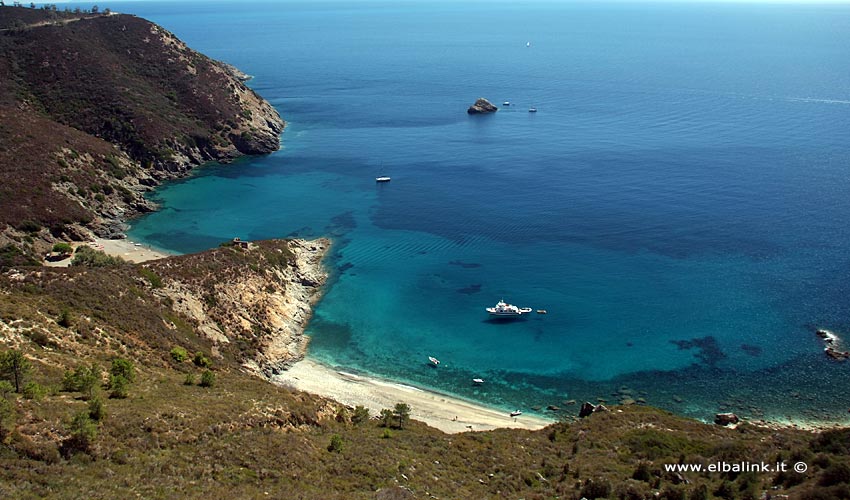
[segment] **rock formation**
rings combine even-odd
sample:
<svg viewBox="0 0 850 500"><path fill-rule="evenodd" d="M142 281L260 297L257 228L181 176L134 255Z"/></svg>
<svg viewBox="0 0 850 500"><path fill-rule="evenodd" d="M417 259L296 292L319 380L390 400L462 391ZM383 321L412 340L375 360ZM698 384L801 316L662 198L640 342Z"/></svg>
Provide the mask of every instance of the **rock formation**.
<svg viewBox="0 0 850 500"><path fill-rule="evenodd" d="M610 410L602 404L596 405L591 404L593 403L586 402L580 407L579 416L580 418L584 418L594 413L607 412Z"/></svg>
<svg viewBox="0 0 850 500"><path fill-rule="evenodd" d="M484 114L496 112L499 109L491 103L485 98L479 98L473 105L468 108L467 113L470 114Z"/></svg>
<svg viewBox="0 0 850 500"><path fill-rule="evenodd" d="M829 358L838 361L843 361L850 358L850 351L841 350L841 339L834 333L828 330L822 329L818 329L815 334L823 340L825 345L824 352Z"/></svg>
<svg viewBox="0 0 850 500"><path fill-rule="evenodd" d="M196 330L212 342L214 350L232 349L235 344L239 348L242 366L257 374L268 376L278 373L305 355L308 343L303 331L312 314L312 306L320 297L321 288L328 277L320 262L330 246L329 240L273 240L247 244L247 248L236 247L217 249L200 254L168 258L150 263L150 268L163 277L163 286L157 293L171 303L175 311L191 320ZM259 272L233 264L241 259L258 262Z"/></svg>
<svg viewBox="0 0 850 500"><path fill-rule="evenodd" d="M736 424L740 421L738 416L733 413L719 413L715 415L714 423L718 425L725 426L732 424Z"/></svg>

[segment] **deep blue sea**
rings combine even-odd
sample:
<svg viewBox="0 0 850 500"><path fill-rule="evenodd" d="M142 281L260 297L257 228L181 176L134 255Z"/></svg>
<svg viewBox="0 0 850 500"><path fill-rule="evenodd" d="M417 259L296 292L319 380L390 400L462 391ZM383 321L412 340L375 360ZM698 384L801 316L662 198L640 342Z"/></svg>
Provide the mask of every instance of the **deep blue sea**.
<svg viewBox="0 0 850 500"><path fill-rule="evenodd" d="M311 357L326 363L431 388L507 409L544 407L571 399L616 402L627 396L686 415L710 419L720 409L773 420L848 421L850 364L827 361L813 328L829 328L850 340L850 5L596 2L296 1L279 2L122 2L110 7L159 22L196 49L255 75L250 85L273 104L288 122L279 153L199 170L194 177L162 187L154 195L163 210L132 222L130 237L176 253L203 250L230 238L333 237L332 279L308 329ZM507 323L492 323L483 309L502 299L549 313ZM468 116L465 109L479 97L512 104L489 116ZM427 366L428 355L443 361L438 370ZM374 183L379 174L393 176L389 184ZM473 377L487 379L482 387L472 387Z"/></svg>

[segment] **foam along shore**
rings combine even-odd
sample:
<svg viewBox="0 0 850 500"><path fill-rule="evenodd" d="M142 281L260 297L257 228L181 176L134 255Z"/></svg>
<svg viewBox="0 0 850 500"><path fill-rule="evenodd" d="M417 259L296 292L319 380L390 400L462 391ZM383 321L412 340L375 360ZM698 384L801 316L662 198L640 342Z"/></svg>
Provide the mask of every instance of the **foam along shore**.
<svg viewBox="0 0 850 500"><path fill-rule="evenodd" d="M370 410L371 415L376 415L384 408L392 408L400 402L410 405L412 418L448 433L457 433L472 430L478 431L505 428L540 429L555 421L525 414L512 419L508 412L487 407L443 394L367 376L337 371L311 359L303 359L285 371L273 377L272 381L292 388L326 397L349 406L362 405Z"/></svg>

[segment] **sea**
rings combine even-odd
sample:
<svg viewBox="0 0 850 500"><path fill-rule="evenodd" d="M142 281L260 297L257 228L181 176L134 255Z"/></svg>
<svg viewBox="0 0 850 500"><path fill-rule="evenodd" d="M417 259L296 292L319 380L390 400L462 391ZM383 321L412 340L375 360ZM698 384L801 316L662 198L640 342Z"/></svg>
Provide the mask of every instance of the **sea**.
<svg viewBox="0 0 850 500"><path fill-rule="evenodd" d="M705 421L726 410L748 418L790 423L849 423L850 362L828 360L816 329L830 329L850 345L850 4L597 1L294 0L275 2L119 2L101 6L151 19L208 56L234 64L254 77L248 84L276 107L287 122L278 153L199 168L194 176L164 185L151 195L162 210L132 221L128 237L174 253L201 251L233 238L332 237L332 253L325 262L332 276L309 324L309 357L332 367L385 378L507 410L520 409L558 419L554 406L573 415L581 401L651 405ZM501 299L536 311L516 321L493 321L484 310ZM492 115L472 116L465 111L480 96L502 108ZM375 183L380 174L393 177L390 183ZM437 369L429 365L429 355L442 361Z"/></svg>

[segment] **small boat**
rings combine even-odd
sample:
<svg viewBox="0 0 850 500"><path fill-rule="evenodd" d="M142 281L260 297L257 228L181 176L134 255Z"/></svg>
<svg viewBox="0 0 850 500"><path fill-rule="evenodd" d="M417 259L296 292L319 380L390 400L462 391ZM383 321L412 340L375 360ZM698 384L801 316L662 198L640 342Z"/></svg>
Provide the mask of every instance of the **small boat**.
<svg viewBox="0 0 850 500"><path fill-rule="evenodd" d="M379 176L381 177L376 177L375 179L377 183L383 183L391 181L391 177L387 176Z"/></svg>
<svg viewBox="0 0 850 500"><path fill-rule="evenodd" d="M535 312L537 312L537 314L547 314L547 310L543 309L539 309Z"/></svg>
<svg viewBox="0 0 850 500"><path fill-rule="evenodd" d="M479 385L484 383L484 380L480 378L474 378L472 380L474 384Z"/></svg>
<svg viewBox="0 0 850 500"><path fill-rule="evenodd" d="M526 47L531 47L531 42L529 42L531 41L527 42Z"/></svg>
<svg viewBox="0 0 850 500"><path fill-rule="evenodd" d="M502 300L500 300L495 307L484 308L491 316L502 317L517 317L532 312L532 308L528 307L520 308L514 305L506 303Z"/></svg>
<svg viewBox="0 0 850 500"><path fill-rule="evenodd" d="M503 104L503 106L510 106L510 101L504 101Z"/></svg>
<svg viewBox="0 0 850 500"><path fill-rule="evenodd" d="M434 357L430 356L428 357L430 364L431 362L434 366L438 366L440 363L440 361Z"/></svg>
<svg viewBox="0 0 850 500"><path fill-rule="evenodd" d="M523 412L519 410L515 410L509 414L512 417L516 417L522 415Z"/></svg>
<svg viewBox="0 0 850 500"><path fill-rule="evenodd" d="M530 113L535 113L537 112L537 108L535 107L530 107L528 111Z"/></svg>

